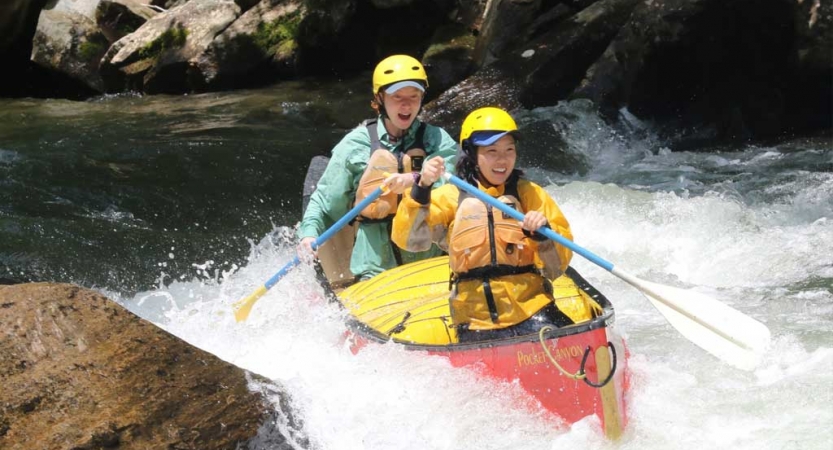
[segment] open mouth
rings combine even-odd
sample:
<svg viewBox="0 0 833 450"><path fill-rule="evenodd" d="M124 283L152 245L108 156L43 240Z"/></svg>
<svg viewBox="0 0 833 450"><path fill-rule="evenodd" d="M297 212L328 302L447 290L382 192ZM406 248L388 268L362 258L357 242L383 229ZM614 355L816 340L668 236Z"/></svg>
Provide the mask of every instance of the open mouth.
<svg viewBox="0 0 833 450"><path fill-rule="evenodd" d="M407 121L410 119L411 115L412 114L400 114L402 113L398 114L398 118L403 121Z"/></svg>
<svg viewBox="0 0 833 450"><path fill-rule="evenodd" d="M502 174L506 172L507 169L505 168L493 168L492 171L498 173Z"/></svg>

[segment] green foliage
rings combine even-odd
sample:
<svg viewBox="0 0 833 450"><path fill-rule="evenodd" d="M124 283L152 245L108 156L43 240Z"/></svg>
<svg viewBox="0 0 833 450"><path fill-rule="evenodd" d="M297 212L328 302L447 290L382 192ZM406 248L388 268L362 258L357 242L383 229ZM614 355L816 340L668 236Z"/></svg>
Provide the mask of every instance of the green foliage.
<svg viewBox="0 0 833 450"><path fill-rule="evenodd" d="M255 45L265 53L287 54L293 51L297 46L296 39L301 19L300 12L296 11L279 18L272 22L259 24L256 32L254 33L253 38Z"/></svg>
<svg viewBox="0 0 833 450"><path fill-rule="evenodd" d="M167 30L151 42L145 45L139 52L140 58L144 59L153 58L170 49L182 47L185 43L189 32L187 29L179 27L175 27Z"/></svg>

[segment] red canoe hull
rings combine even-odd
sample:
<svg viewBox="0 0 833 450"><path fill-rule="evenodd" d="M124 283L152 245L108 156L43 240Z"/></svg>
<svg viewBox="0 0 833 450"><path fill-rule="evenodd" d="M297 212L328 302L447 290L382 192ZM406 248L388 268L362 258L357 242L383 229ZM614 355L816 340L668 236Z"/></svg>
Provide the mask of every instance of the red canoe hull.
<svg viewBox="0 0 833 450"><path fill-rule="evenodd" d="M571 424L593 415L597 416L603 432L608 438L615 439L619 437L627 423L627 398L629 379L627 364L628 352L624 341L610 327L602 326L572 334L557 336L545 336L544 340L549 350L550 357L542 346L539 336L492 342L488 344L450 345L441 348L403 344L410 349L448 358L454 367L473 367L483 375L497 380L519 384L534 400L531 405L546 409ZM360 330L350 332L349 339L353 353L375 339L368 339ZM562 368L556 367L553 360Z"/></svg>

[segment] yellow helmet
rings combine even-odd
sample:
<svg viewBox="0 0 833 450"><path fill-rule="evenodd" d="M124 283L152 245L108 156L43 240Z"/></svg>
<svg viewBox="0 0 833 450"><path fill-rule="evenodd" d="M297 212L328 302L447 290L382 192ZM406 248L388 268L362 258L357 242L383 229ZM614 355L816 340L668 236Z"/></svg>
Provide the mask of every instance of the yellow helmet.
<svg viewBox="0 0 833 450"><path fill-rule="evenodd" d="M476 132L491 132L488 137L471 142L473 145L480 146L492 144L506 134L516 132L518 128L512 117L505 111L499 108L493 107L485 107L476 110L469 114L464 121L461 128L460 141L461 145Z"/></svg>
<svg viewBox="0 0 833 450"><path fill-rule="evenodd" d="M426 72L422 64L416 59L407 55L394 55L386 58L377 64L373 74L373 95L377 94L382 88L396 83L409 81L412 83L405 83L393 90L395 91L404 86L412 86L424 91L428 86L428 80Z"/></svg>

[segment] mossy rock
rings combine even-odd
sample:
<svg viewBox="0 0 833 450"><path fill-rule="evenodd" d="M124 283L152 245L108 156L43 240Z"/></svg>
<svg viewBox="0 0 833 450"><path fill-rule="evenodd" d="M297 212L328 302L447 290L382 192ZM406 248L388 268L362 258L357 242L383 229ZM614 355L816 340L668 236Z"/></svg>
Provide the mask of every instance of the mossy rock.
<svg viewBox="0 0 833 450"><path fill-rule="evenodd" d="M426 51L423 57L425 59L440 55L448 51L453 50L466 49L470 50L474 49L476 42L476 38L471 31L464 27L455 24L438 28L432 39L432 43Z"/></svg>
<svg viewBox="0 0 833 450"><path fill-rule="evenodd" d="M77 52L78 56L83 62L88 63L94 62L100 59L109 47L110 45L109 41L100 33L96 33L86 37L88 38L78 45Z"/></svg>
<svg viewBox="0 0 833 450"><path fill-rule="evenodd" d="M162 53L171 49L184 47L189 33L186 28L178 27L174 27L167 30L155 39L139 50L138 54L143 59L148 59L155 58Z"/></svg>
<svg viewBox="0 0 833 450"><path fill-rule="evenodd" d="M300 13L296 11L271 22L259 24L257 30L252 37L255 45L266 54L274 54L278 56L285 56L291 54L297 47L297 40L298 32L302 17Z"/></svg>

